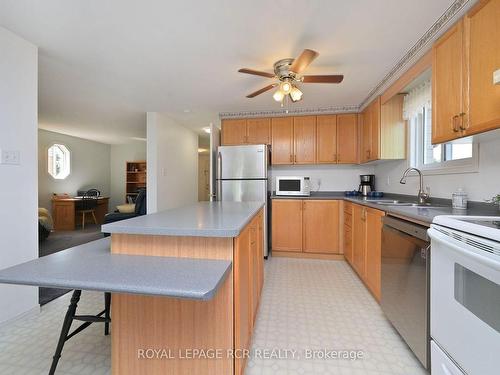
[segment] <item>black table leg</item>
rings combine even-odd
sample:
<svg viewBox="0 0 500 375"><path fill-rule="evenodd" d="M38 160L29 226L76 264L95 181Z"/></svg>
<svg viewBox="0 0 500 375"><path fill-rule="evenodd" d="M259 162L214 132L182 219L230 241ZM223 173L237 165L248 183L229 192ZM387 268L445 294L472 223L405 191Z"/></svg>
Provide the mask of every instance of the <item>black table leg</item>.
<svg viewBox="0 0 500 375"><path fill-rule="evenodd" d="M49 375L54 375L59 360L61 356L62 350L72 324L76 311L78 302L79 302L81 294L81 290L74 290L63 324L60 335L55 354L54 353L53 359L49 373Z"/></svg>
<svg viewBox="0 0 500 375"><path fill-rule="evenodd" d="M111 295L111 293L106 292L104 296L105 298L105 335L109 335L109 331L110 315Z"/></svg>

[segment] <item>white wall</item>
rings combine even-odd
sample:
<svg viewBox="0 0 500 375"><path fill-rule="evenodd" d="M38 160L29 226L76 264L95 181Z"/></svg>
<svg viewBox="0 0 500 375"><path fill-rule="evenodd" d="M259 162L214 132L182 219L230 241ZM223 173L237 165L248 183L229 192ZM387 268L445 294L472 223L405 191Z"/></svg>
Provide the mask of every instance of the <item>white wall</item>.
<svg viewBox="0 0 500 375"><path fill-rule="evenodd" d="M111 192L110 205L109 204L110 211L114 211L116 206L125 203L126 164L127 161L135 161L146 160L146 141L135 141L130 143L117 145L111 145L111 150L110 163L111 171L110 188Z"/></svg>
<svg viewBox="0 0 500 375"><path fill-rule="evenodd" d="M148 165L147 184L148 188L147 201L147 211L151 213L177 207L196 202L198 190L197 182L198 144L198 137L196 133L178 124L166 115L155 112L147 112L147 159Z"/></svg>
<svg viewBox="0 0 500 375"><path fill-rule="evenodd" d="M77 190L84 188L95 188L101 191L102 195L106 196L110 196L110 154L111 146L106 144L44 130L38 130L38 143L39 155L38 159L39 205L46 208L51 209L51 197L53 193L67 193L71 195L76 195ZM65 179L61 180L57 180L51 177L47 170L47 150L54 143L61 143L67 146L71 153L71 174Z"/></svg>
<svg viewBox="0 0 500 375"><path fill-rule="evenodd" d="M1 199L0 220L0 269L4 268L36 258L38 254L37 177L37 87L38 77L37 64L38 54L35 46L0 27L0 149L20 151L20 165L0 165L0 195ZM17 286L0 284L0 323L38 306L38 291L37 287Z"/></svg>
<svg viewBox="0 0 500 375"><path fill-rule="evenodd" d="M430 186L431 196L451 199L451 195L457 188L462 187L468 194L469 200L482 201L500 193L500 133L497 131L483 134L479 137L480 141L479 146L479 172L458 174L430 175L424 173L424 186ZM404 171L409 163L405 160L403 161L397 161L385 162L375 166L375 173L378 179L380 189L386 191L405 194L416 195L418 189L419 179L416 177L409 177L405 185L400 184L399 182Z"/></svg>
<svg viewBox="0 0 500 375"><path fill-rule="evenodd" d="M273 166L271 171L272 179L272 189L275 190L275 176L309 176L311 179L311 191L334 191L357 190L359 185L359 175L364 174L373 174L373 166L343 165L305 165L301 166ZM376 184L377 190L379 185L376 180Z"/></svg>

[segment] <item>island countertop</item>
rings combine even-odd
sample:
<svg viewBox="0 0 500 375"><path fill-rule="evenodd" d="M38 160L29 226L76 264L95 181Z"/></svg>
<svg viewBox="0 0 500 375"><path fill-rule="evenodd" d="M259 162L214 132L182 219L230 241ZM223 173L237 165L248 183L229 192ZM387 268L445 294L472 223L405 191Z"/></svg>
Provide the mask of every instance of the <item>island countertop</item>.
<svg viewBox="0 0 500 375"><path fill-rule="evenodd" d="M102 232L106 233L150 235L158 235L200 237L237 237L244 228L263 206L264 202L198 202L194 204L178 208L163 211L103 225Z"/></svg>

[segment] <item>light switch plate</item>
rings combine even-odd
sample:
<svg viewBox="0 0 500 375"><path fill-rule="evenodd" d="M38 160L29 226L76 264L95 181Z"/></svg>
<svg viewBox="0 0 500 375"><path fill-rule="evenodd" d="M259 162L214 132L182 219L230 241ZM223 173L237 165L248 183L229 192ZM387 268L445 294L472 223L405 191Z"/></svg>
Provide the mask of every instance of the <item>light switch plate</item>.
<svg viewBox="0 0 500 375"><path fill-rule="evenodd" d="M1 157L0 162L0 164L7 165L20 165L20 151L18 150L0 150Z"/></svg>
<svg viewBox="0 0 500 375"><path fill-rule="evenodd" d="M493 83L496 85L500 85L500 69L496 70L493 74Z"/></svg>

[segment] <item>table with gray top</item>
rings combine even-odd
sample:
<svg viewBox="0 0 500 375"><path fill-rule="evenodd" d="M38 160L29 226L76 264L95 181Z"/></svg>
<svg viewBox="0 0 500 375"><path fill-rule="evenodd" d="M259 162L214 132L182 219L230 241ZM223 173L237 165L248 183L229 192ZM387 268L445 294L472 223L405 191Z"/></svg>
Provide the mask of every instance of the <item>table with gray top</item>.
<svg viewBox="0 0 500 375"><path fill-rule="evenodd" d="M110 250L110 238L104 238L8 268L0 271L0 283L18 284L71 289L159 296L200 300L209 300L213 298L218 288L227 276L231 268L231 262L227 260L199 259L112 254Z"/></svg>
<svg viewBox="0 0 500 375"><path fill-rule="evenodd" d="M160 212L137 217L132 219L115 222L103 225L101 230L105 233L151 235L183 236L192 237L237 237L242 230L263 206L264 202L198 202L193 204Z"/></svg>

